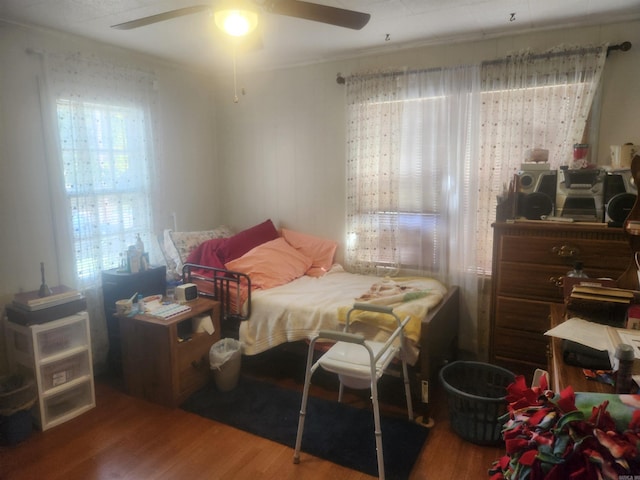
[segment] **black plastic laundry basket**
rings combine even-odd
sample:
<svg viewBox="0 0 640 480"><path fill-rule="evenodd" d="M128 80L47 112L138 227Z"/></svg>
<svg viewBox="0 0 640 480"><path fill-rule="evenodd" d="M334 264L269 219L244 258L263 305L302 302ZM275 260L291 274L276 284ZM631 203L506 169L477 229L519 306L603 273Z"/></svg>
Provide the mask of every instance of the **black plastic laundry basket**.
<svg viewBox="0 0 640 480"><path fill-rule="evenodd" d="M439 373L440 379L447 393L450 421L452 429L462 438L473 443L481 445L494 445L501 442L502 423L499 418L505 414L507 409L506 394L506 387L515 380L515 375L510 371L500 367L482 362L462 361L456 361L444 366Z"/></svg>

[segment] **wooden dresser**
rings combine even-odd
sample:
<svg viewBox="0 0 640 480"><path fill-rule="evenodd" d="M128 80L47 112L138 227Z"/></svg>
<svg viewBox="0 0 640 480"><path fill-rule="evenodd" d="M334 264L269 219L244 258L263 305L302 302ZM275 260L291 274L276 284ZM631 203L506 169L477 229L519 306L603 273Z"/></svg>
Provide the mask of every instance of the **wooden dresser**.
<svg viewBox="0 0 640 480"><path fill-rule="evenodd" d="M494 227L492 299L491 306L490 362L504 367L518 374L524 374L530 382L535 368L547 369L550 342L544 334L550 327L550 303L563 304L562 280L576 261L581 261L588 276L594 278L606 277L618 279L630 265L632 256L628 238L621 228L611 228L603 224L590 224L533 221L529 222L497 222Z"/></svg>

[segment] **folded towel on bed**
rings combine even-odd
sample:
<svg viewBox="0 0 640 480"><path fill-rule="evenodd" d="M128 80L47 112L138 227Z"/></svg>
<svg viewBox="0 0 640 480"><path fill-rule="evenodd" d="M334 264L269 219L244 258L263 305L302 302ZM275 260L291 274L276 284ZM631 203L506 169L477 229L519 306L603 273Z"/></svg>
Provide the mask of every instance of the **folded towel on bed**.
<svg viewBox="0 0 640 480"><path fill-rule="evenodd" d="M405 337L417 343L420 338L422 321L430 310L442 301L446 292L446 288L436 280L419 277L411 277L384 281L373 284L369 290L354 300L355 302L389 306L393 308L394 313L402 320L408 316L411 318L405 328ZM365 311L354 311L350 318L350 322L360 322L375 326L386 331L393 332L397 327L397 322L391 315ZM347 313L353 306L342 306L338 310L338 322L345 324Z"/></svg>

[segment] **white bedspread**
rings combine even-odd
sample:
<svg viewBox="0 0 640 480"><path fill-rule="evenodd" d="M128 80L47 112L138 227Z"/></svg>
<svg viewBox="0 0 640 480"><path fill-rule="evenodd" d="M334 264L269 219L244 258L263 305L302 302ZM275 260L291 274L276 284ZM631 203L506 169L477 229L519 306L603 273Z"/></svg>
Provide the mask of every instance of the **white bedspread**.
<svg viewBox="0 0 640 480"><path fill-rule="evenodd" d="M303 276L287 284L266 290L252 291L252 314L248 320L241 322L239 336L245 354L252 355L260 353L283 343L308 339L320 330L343 329L338 320L338 309L350 306L376 283L380 283L383 279L376 276L359 275L345 272L340 265L335 265L327 274L319 278ZM355 327L369 339L384 340L388 337L388 333L371 326L358 323ZM446 287L436 280L425 278L418 280L413 280L411 284L424 289L432 289L443 295L446 291ZM406 359L412 364L415 360L415 352Z"/></svg>

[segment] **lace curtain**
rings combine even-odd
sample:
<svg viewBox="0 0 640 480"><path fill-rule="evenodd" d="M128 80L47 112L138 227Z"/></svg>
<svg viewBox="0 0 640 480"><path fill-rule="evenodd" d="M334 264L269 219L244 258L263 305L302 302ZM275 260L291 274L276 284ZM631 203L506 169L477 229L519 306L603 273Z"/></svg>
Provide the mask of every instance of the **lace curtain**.
<svg viewBox="0 0 640 480"><path fill-rule="evenodd" d="M134 67L115 65L98 57L76 54L71 55L43 54L39 84L43 129L45 136L49 184L54 230L52 239L55 243L60 282L84 291L90 318L94 370L98 371L106 365L108 347L101 286L101 271L119 266L121 255L136 239L135 235L140 234L146 246L153 245L151 209L151 177L154 159L158 154L154 123L156 103L153 73L141 71Z"/></svg>
<svg viewBox="0 0 640 480"><path fill-rule="evenodd" d="M80 288L88 288L100 285L100 271L118 267L128 246L134 243L139 233L145 245L150 247L153 237L151 210L151 186L150 177L154 155L157 151L152 112L155 108L154 74L134 68L115 65L96 57L76 54L68 56L47 55L45 59L46 97L43 107L48 119L51 183L61 270L65 281Z"/></svg>
<svg viewBox="0 0 640 480"><path fill-rule="evenodd" d="M460 348L477 352L477 281L474 246L477 178L472 174L477 156L480 97L480 78L479 65L392 74L352 76L347 81L348 121L347 229L349 236L346 265L349 270L368 273L418 273L433 276L450 285L459 285L463 293L464 304L461 323Z"/></svg>
<svg viewBox="0 0 640 480"><path fill-rule="evenodd" d="M544 148L549 150L551 168L555 169L571 160L573 143L582 143L586 123L606 57L606 45L586 49L560 48L544 54L523 53L478 66L410 72L355 75L347 78L348 145L347 170L347 221L348 243L345 261L348 269L359 272L385 274L413 270L461 286L463 302L460 329L460 348L483 356L487 351L488 313L485 297L477 293L486 291L485 279L491 271L492 249L492 224L495 220L496 200L519 169L528 149Z"/></svg>
<svg viewBox="0 0 640 480"><path fill-rule="evenodd" d="M607 52L607 44L595 47L585 48L566 47L554 49L543 54L528 52L512 55L503 60L482 64L482 92L481 144L478 171L480 176L478 206L478 248L483 270L489 272L491 268L492 236L491 224L495 221L496 198L503 193L525 160L528 150L535 148L548 149L550 169L556 169L571 162L574 143L582 143L589 114L604 66Z"/></svg>
<svg viewBox="0 0 640 480"><path fill-rule="evenodd" d="M398 266L398 254L396 246L397 217L386 213L398 211L398 176L402 127L401 120L406 92L406 79L403 74L390 74L357 76L348 78L346 85L348 106L347 137L347 237L345 263L351 270L363 273L375 273L377 264L382 264L392 268Z"/></svg>

